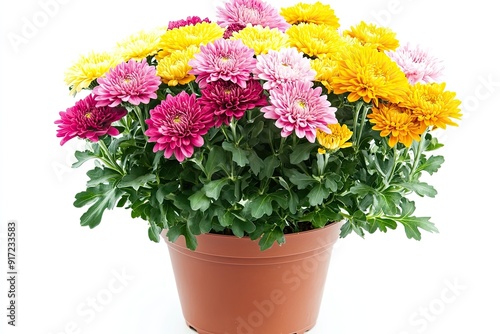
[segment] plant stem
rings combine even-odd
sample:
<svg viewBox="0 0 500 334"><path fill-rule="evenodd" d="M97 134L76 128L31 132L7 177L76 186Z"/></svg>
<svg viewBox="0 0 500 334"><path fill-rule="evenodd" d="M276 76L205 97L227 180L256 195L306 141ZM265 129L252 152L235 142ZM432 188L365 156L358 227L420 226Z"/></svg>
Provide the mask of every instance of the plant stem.
<svg viewBox="0 0 500 334"><path fill-rule="evenodd" d="M415 174L417 169L420 164L420 158L422 153L425 146L426 139L425 138L426 135L430 128L426 128L426 129L421 135L420 139L414 159L412 167L410 174L410 180L413 180Z"/></svg>
<svg viewBox="0 0 500 334"><path fill-rule="evenodd" d="M145 120L143 116L141 108L138 106L134 106L134 110L137 116L141 126L141 128L144 134L146 131L146 127Z"/></svg>
<svg viewBox="0 0 500 334"><path fill-rule="evenodd" d="M363 104L363 110L361 119L359 124L360 126L357 136L356 143L357 141L357 148L359 149L360 144L363 130L369 108L367 105Z"/></svg>
<svg viewBox="0 0 500 334"><path fill-rule="evenodd" d="M103 155L100 159L107 167L114 170L122 175L126 175L123 169L118 164L115 159L113 159L110 152L109 152L108 148L105 143L101 140L98 141L98 142L100 150L101 151Z"/></svg>

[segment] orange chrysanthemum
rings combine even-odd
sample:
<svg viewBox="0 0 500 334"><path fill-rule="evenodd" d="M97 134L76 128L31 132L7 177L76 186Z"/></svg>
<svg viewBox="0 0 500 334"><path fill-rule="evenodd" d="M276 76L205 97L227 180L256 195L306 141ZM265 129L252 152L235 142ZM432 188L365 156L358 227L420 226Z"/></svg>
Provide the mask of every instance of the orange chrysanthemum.
<svg viewBox="0 0 500 334"><path fill-rule="evenodd" d="M344 31L344 35L346 35L358 39L363 45L372 47L380 51L392 51L397 49L399 45L399 42L396 38L396 33L390 29L385 27L379 27L374 24L368 24L362 21L358 25L354 26L349 30Z"/></svg>
<svg viewBox="0 0 500 334"><path fill-rule="evenodd" d="M412 110L413 114L424 128L431 127L436 127L445 129L447 125L458 126L452 119L460 119L462 115L459 108L461 101L455 98L457 93L445 90L446 84L444 83L428 83L426 84L418 83L410 88L410 93L407 100L402 103L402 105Z"/></svg>
<svg viewBox="0 0 500 334"><path fill-rule="evenodd" d="M340 27L339 20L334 11L329 5L324 4L317 2L314 4L299 3L293 6L281 9L281 14L288 23L293 24L306 23L323 24L331 26L336 29Z"/></svg>
<svg viewBox="0 0 500 334"><path fill-rule="evenodd" d="M360 99L367 103L372 102L377 107L379 99L395 103L402 102L407 96L409 89L409 83L404 73L394 61L393 61L384 53L379 52L372 48L353 44L346 51L337 64L338 70L338 76L331 79L331 85L335 94L349 93L347 98L349 102L354 102Z"/></svg>
<svg viewBox="0 0 500 334"><path fill-rule="evenodd" d="M368 116L370 123L375 124L372 128L373 130L380 131L380 135L383 137L389 136L389 146L394 147L398 142L403 143L406 147L410 147L413 141L420 141L420 136L424 131L418 122L408 109L404 108L392 103L384 104L380 103L378 108L373 106L372 111Z"/></svg>

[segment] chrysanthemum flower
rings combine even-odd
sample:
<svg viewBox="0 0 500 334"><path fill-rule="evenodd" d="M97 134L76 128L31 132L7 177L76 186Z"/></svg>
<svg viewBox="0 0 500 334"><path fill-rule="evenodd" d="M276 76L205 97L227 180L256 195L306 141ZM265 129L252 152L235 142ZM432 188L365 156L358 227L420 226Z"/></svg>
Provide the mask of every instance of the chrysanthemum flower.
<svg viewBox="0 0 500 334"><path fill-rule="evenodd" d="M331 78L331 85L335 94L349 93L347 98L349 102L354 102L360 99L367 103L372 102L377 106L380 99L396 103L403 101L407 96L409 89L409 83L405 75L396 63L389 58L385 53L376 51L376 49L354 44L345 50L345 52L338 62L338 76Z"/></svg>
<svg viewBox="0 0 500 334"><path fill-rule="evenodd" d="M288 36L276 28L272 29L260 26L248 26L233 34L231 39L237 39L242 41L245 45L254 50L255 55L265 54L269 52L269 50L279 50L289 46Z"/></svg>
<svg viewBox="0 0 500 334"><path fill-rule="evenodd" d="M318 58L311 60L311 67L316 73L315 81L321 82L321 83L327 90L330 94L333 90L332 82L332 78L338 76L338 71L337 60L327 56L328 57Z"/></svg>
<svg viewBox="0 0 500 334"><path fill-rule="evenodd" d="M87 55L83 55L66 71L64 80L67 85L71 88L70 93L74 95L84 89L89 87L93 81L102 76L111 68L123 61L119 56L113 53L105 52L99 53L91 52Z"/></svg>
<svg viewBox="0 0 500 334"><path fill-rule="evenodd" d="M78 137L84 139L88 139L96 143L100 137L107 135L115 136L120 133L115 127L111 126L112 123L119 120L127 114L127 110L121 107L115 108L106 106L102 107L97 106L93 95L91 94L86 97L76 102L74 106L58 113L61 118L54 123L58 124L57 137L62 137L61 144L62 145L72 138Z"/></svg>
<svg viewBox="0 0 500 334"><path fill-rule="evenodd" d="M399 142L403 144L407 147L411 146L413 140L418 141L420 140L420 136L424 131L409 110L392 103L382 103L377 107L373 107L371 113L366 116L369 118L370 123L375 124L372 128L373 130L380 131L380 135L383 137L389 136L389 146L394 147Z"/></svg>
<svg viewBox="0 0 500 334"><path fill-rule="evenodd" d="M461 101L455 98L457 93L445 90L446 84L444 83L430 83L424 84L418 83L410 87L410 93L407 100L402 103L403 106L412 110L412 114L417 118L423 128L430 127L437 127L445 130L447 125L458 126L458 124L451 119L461 119L462 115L459 108Z"/></svg>
<svg viewBox="0 0 500 334"><path fill-rule="evenodd" d="M218 7L216 14L219 20L217 23L223 27L227 27L233 24L238 24L243 26L252 25L260 25L264 27L277 28L282 31L285 31L290 26L273 6L261 0L230 0L224 4L224 7Z"/></svg>
<svg viewBox="0 0 500 334"><path fill-rule="evenodd" d="M334 11L329 5L318 2L313 4L299 3L293 6L281 9L281 14L288 23L293 24L305 23L322 24L328 25L333 27L336 29L340 27L339 20Z"/></svg>
<svg viewBox="0 0 500 334"><path fill-rule="evenodd" d="M224 81L218 81L208 84L202 91L202 96L199 100L200 103L207 112L212 112L215 116L215 126L218 127L222 124L229 124L232 118L239 119L244 115L245 111L258 107L268 105L267 98L264 94L262 86L258 80L248 80L246 88L242 88L238 85L232 82Z"/></svg>
<svg viewBox="0 0 500 334"><path fill-rule="evenodd" d="M418 45L414 47L408 43L405 45L392 52L388 52L389 57L395 61L401 68L412 85L418 82L423 83L428 83L437 81L442 74L444 67L441 61L428 53L428 51L423 49Z"/></svg>
<svg viewBox="0 0 500 334"><path fill-rule="evenodd" d="M332 132L327 126L338 122L335 116L336 108L331 106L326 95L321 95L323 90L319 87L313 88L312 82L303 82L297 81L287 83L270 91L270 99L271 105L261 108L265 118L276 120L275 125L280 128L282 137L286 137L290 135L294 132L300 138L306 137L309 142L313 143L316 137L316 133L318 129L328 133Z"/></svg>
<svg viewBox="0 0 500 334"><path fill-rule="evenodd" d="M343 43L340 39L337 29L332 26L321 24L321 25L306 23L300 23L302 24L294 25L285 32L289 37L291 46L297 48L299 51L312 57L322 57L328 54L334 53L339 46L339 45Z"/></svg>
<svg viewBox="0 0 500 334"><path fill-rule="evenodd" d="M169 22L168 27L169 30L186 26L191 25L195 25L199 23L205 22L209 23L212 21L208 18L202 19L200 17L196 16L189 16L185 19L187 20L180 19L182 20L171 21Z"/></svg>
<svg viewBox="0 0 500 334"><path fill-rule="evenodd" d="M311 69L310 60L294 48L286 48L279 51L271 50L266 54L257 56L257 64L254 72L254 76L266 81L264 84L264 88L269 90L283 85L288 82L300 81L309 82L314 80L316 73Z"/></svg>
<svg viewBox="0 0 500 334"><path fill-rule="evenodd" d="M328 127L332 133L327 133L319 129L317 131L317 142L324 148L317 150L321 153L326 153L326 150L331 151L335 151L342 148L347 148L352 146L352 142L347 142L352 136L353 133L345 124L341 125L338 123L333 124L329 124Z"/></svg>
<svg viewBox="0 0 500 334"><path fill-rule="evenodd" d="M202 22L194 25L189 25L167 31L161 36L160 45L161 51L157 54L156 58L161 59L176 51L184 50L192 46L198 47L201 45L207 44L223 37L225 30L216 23Z"/></svg>
<svg viewBox="0 0 500 334"><path fill-rule="evenodd" d="M184 50L175 51L168 56L159 61L157 67L157 74L161 77L161 81L171 86L183 85L195 80L195 76L189 73L192 68L188 64L188 63L200 49L196 46L192 46Z"/></svg>
<svg viewBox="0 0 500 334"><path fill-rule="evenodd" d="M145 120L148 127L145 133L149 137L148 142L154 142L153 152L164 151L165 158L170 158L173 154L180 163L193 155L195 147L201 147L205 141L202 136L206 134L213 123L213 114L208 112L203 111L194 93L190 95L184 91L175 96L169 94L160 104L150 111L150 118Z"/></svg>
<svg viewBox="0 0 500 334"><path fill-rule="evenodd" d="M231 81L245 88L246 82L250 79L252 70L254 70L256 62L253 50L244 45L240 40L230 40L221 38L204 46L200 46L200 53L196 54L194 58L188 64L193 68L189 73L197 76L196 81L199 85L203 89L209 82L220 80Z"/></svg>
<svg viewBox="0 0 500 334"><path fill-rule="evenodd" d="M97 79L99 85L94 88L95 99L97 102L97 106L104 106L108 105L112 107L116 106L123 102L129 103L133 105L145 104L149 103L150 99L157 99L157 91L161 82L160 77L156 75L156 68L149 65L144 58L140 63L133 60L119 64L108 72L105 77Z"/></svg>
<svg viewBox="0 0 500 334"><path fill-rule="evenodd" d="M150 31L146 31L142 30L117 43L116 53L119 54L123 61L127 61L132 59L138 61L154 55L158 52L161 35L166 31L166 28L158 28Z"/></svg>
<svg viewBox="0 0 500 334"><path fill-rule="evenodd" d="M346 35L350 36L359 40L363 45L372 47L380 51L388 51L395 50L399 47L399 42L396 37L396 33L390 29L385 27L380 27L372 23L368 24L363 21L357 25L350 28L352 29L342 32Z"/></svg>
<svg viewBox="0 0 500 334"><path fill-rule="evenodd" d="M234 35L233 34L245 28L245 26L238 24L232 24L227 27L226 27L223 38L227 39L232 38L230 37Z"/></svg>

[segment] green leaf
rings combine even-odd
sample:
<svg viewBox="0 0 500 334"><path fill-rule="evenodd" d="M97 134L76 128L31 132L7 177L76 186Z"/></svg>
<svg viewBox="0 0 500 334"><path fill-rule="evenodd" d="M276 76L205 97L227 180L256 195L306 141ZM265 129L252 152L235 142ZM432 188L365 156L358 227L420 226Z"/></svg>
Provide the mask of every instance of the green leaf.
<svg viewBox="0 0 500 334"><path fill-rule="evenodd" d="M81 216L80 221L81 226L89 226L91 229L100 224L104 210L114 208L117 202L123 193L120 189L114 188L108 185L104 186L86 189L88 194L82 197L93 198L95 201L85 213ZM86 204L90 203L87 200ZM78 205L82 203L79 201Z"/></svg>
<svg viewBox="0 0 500 334"><path fill-rule="evenodd" d="M373 204L375 212L382 212L387 215L393 215L397 214L399 204L401 200L402 196L399 192L376 192L373 196L374 202Z"/></svg>
<svg viewBox="0 0 500 334"><path fill-rule="evenodd" d="M103 184L107 183L112 184L122 176L117 171L104 167L105 168L95 167L95 168L87 172L87 176L89 177L89 181L87 183L87 187L93 187L98 185L102 183Z"/></svg>
<svg viewBox="0 0 500 334"><path fill-rule="evenodd" d="M271 230L264 233L260 239L259 242L260 250L263 251L272 247L275 241L279 244L283 244L285 242L285 238L284 234L282 230L276 227Z"/></svg>
<svg viewBox="0 0 500 334"><path fill-rule="evenodd" d="M234 216L239 219L234 219L232 224L231 227L232 230L234 235L241 238L245 235L245 232L249 234L253 232L255 230L256 226L250 221L237 216Z"/></svg>
<svg viewBox="0 0 500 334"><path fill-rule="evenodd" d="M330 173L326 175L325 176L325 186L332 192L336 192L338 189L338 183L340 183L341 179L341 178L338 174Z"/></svg>
<svg viewBox="0 0 500 334"><path fill-rule="evenodd" d="M325 199L330 195L330 193L327 188L323 185L322 184L318 184L308 193L307 197L311 206L314 206L322 204Z"/></svg>
<svg viewBox="0 0 500 334"><path fill-rule="evenodd" d="M148 235L150 240L156 242L157 244L160 240L160 234L162 230L160 227L152 223L148 229Z"/></svg>
<svg viewBox="0 0 500 334"><path fill-rule="evenodd" d="M271 198L272 197L267 194L263 194L265 195L259 195L247 202L247 206L250 210L252 217L257 218L257 219L262 217L262 216L266 215L270 216L272 214L273 210L272 204L271 202Z"/></svg>
<svg viewBox="0 0 500 334"><path fill-rule="evenodd" d="M311 153L317 145L310 143L306 143L304 144L300 144L294 147L293 151L290 155L290 163L294 164L298 164L303 161L309 159Z"/></svg>
<svg viewBox="0 0 500 334"><path fill-rule="evenodd" d="M132 187L136 191L141 187L146 187L148 182L153 182L156 180L156 176L150 173L150 171L148 168L136 167L128 174L124 176L122 180L116 185L120 188Z"/></svg>
<svg viewBox="0 0 500 334"><path fill-rule="evenodd" d="M255 151L251 151L249 155L249 164L250 168L254 174L254 175L258 175L260 172L265 166L264 161L259 157Z"/></svg>
<svg viewBox="0 0 500 334"><path fill-rule="evenodd" d="M75 151L75 156L77 160L76 162L72 164L72 167L75 168L82 166L85 162L96 158L96 155L92 152L87 150L85 151Z"/></svg>
<svg viewBox="0 0 500 334"><path fill-rule="evenodd" d="M402 182L404 183L399 183L398 185L408 190L413 191L419 195L422 196L428 196L432 198L436 196L437 192L434 187L424 182Z"/></svg>
<svg viewBox="0 0 500 334"><path fill-rule="evenodd" d="M229 179L225 178L209 182L204 185L203 190L204 191L206 196L210 198L212 198L216 200L219 198L222 188L229 183Z"/></svg>
<svg viewBox="0 0 500 334"><path fill-rule="evenodd" d="M243 167L249 164L248 156L248 152L238 147L236 147L233 143L225 142L225 140L222 144L222 148L227 151L230 151L232 154L232 159L238 166Z"/></svg>
<svg viewBox="0 0 500 334"><path fill-rule="evenodd" d="M274 171L279 165L280 167L280 160L274 155L273 155L266 157L264 160L264 167L261 171L258 177L262 180L263 179L270 178L274 175Z"/></svg>
<svg viewBox="0 0 500 334"><path fill-rule="evenodd" d="M206 163L204 167L206 175L209 180L211 179L213 174L221 169L220 165L223 160L224 162L224 156L225 154L222 148L218 146L213 146L215 147L212 147L208 155Z"/></svg>
<svg viewBox="0 0 500 334"><path fill-rule="evenodd" d="M312 177L308 175L301 173L298 171L294 169L288 169L290 170L286 170L286 174L287 174L291 182L296 185L299 190L307 188L309 186L314 183L317 183L318 181Z"/></svg>
<svg viewBox="0 0 500 334"><path fill-rule="evenodd" d="M156 193L156 199L160 205L161 204L162 204L164 200L167 196L168 194L172 193L179 188L179 183L175 181L174 182L170 182L159 187Z"/></svg>
<svg viewBox="0 0 500 334"><path fill-rule="evenodd" d="M190 206L191 210L196 211L200 210L203 212L207 210L210 206L211 202L209 198L207 197L203 191L199 190L189 197Z"/></svg>
<svg viewBox="0 0 500 334"><path fill-rule="evenodd" d="M417 172L425 171L429 173L431 175L436 172L438 171L438 170L444 162L445 160L443 156L431 156L429 159L424 162L417 168Z"/></svg>

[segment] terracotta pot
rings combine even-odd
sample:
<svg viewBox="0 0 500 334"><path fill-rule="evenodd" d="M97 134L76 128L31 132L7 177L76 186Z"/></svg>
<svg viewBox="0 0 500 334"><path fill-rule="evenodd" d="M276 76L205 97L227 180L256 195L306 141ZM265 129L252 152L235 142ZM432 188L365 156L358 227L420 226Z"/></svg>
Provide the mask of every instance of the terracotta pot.
<svg viewBox="0 0 500 334"><path fill-rule="evenodd" d="M338 238L341 223L335 223L323 228L300 233L286 235L286 243L281 246L276 245L265 251L260 251L257 242L244 238L213 234L198 235L198 246L195 252L185 248L185 241L182 236L175 243L167 242L184 317L188 326L201 334L302 334L311 329L316 324L321 302L333 244Z"/></svg>

